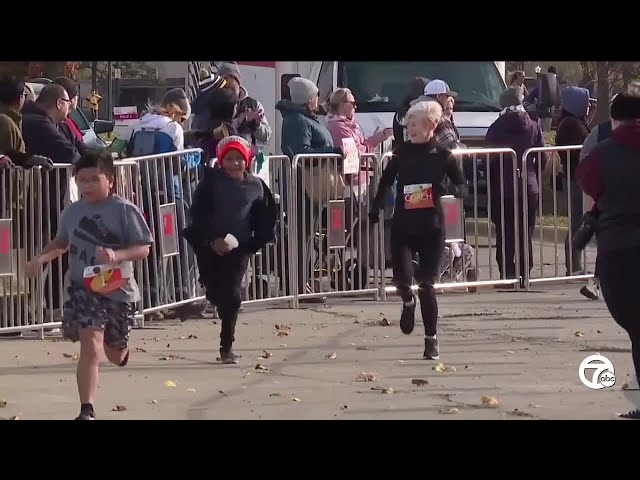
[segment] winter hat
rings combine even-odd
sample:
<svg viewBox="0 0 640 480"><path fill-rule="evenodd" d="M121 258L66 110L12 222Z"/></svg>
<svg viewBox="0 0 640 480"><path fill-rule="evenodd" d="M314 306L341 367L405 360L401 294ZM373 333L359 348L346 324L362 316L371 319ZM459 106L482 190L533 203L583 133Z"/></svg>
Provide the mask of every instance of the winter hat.
<svg viewBox="0 0 640 480"><path fill-rule="evenodd" d="M222 88L226 85L226 80L220 75L212 73L206 69L203 69L200 73L199 78L198 89L200 93L206 92L212 89Z"/></svg>
<svg viewBox="0 0 640 480"><path fill-rule="evenodd" d="M242 84L240 71L237 63L233 62L229 62L227 63L223 63L218 69L217 74L222 77L226 76L230 76L236 79L238 84Z"/></svg>
<svg viewBox="0 0 640 480"><path fill-rule="evenodd" d="M610 107L610 115L613 120L620 121L640 120L640 85L634 84L631 84L628 91L616 95Z"/></svg>
<svg viewBox="0 0 640 480"><path fill-rule="evenodd" d="M587 115L589 106L590 94L588 90L584 88L572 86L568 86L563 89L561 93L561 106L563 110L578 118L583 118Z"/></svg>
<svg viewBox="0 0 640 480"><path fill-rule="evenodd" d="M290 90L291 103L298 105L305 105L314 98L318 96L319 88L311 81L301 77L294 77L287 83Z"/></svg>
<svg viewBox="0 0 640 480"><path fill-rule="evenodd" d="M62 76L54 79L53 83L60 85L66 90L68 94L70 99L73 99L74 97L79 95L79 88L77 83L73 79L66 77Z"/></svg>
<svg viewBox="0 0 640 480"><path fill-rule="evenodd" d="M250 165L252 157L252 149L250 143L242 137L233 135L226 137L219 141L216 147L216 156L221 163L226 154L231 150L236 150L242 155L245 161L246 168L248 169Z"/></svg>
<svg viewBox="0 0 640 480"><path fill-rule="evenodd" d="M173 104L178 106L184 114L188 117L191 113L191 106L187 98L186 94L184 90L180 88L175 88L166 92L163 97L161 101L161 105L169 105Z"/></svg>
<svg viewBox="0 0 640 480"><path fill-rule="evenodd" d="M514 87L509 87L501 93L499 100L500 108L505 109L511 107L522 105L523 99L518 89Z"/></svg>

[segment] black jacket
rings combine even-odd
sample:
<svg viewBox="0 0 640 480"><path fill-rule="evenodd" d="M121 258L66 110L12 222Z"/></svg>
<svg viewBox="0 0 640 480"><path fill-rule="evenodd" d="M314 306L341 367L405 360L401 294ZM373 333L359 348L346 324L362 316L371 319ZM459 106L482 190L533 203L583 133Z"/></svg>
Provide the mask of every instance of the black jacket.
<svg viewBox="0 0 640 480"><path fill-rule="evenodd" d="M214 192L217 176L224 174L219 167L205 167L204 177L195 191L190 213L192 223L182 232L185 239L192 248L197 257L205 249L210 251L215 236L210 225L214 210ZM240 243L238 251L250 254L256 253L275 238L275 227L277 219L277 206L272 193L266 184L260 179L264 192L262 198L254 203L250 212L250 222L253 235L248 241Z"/></svg>

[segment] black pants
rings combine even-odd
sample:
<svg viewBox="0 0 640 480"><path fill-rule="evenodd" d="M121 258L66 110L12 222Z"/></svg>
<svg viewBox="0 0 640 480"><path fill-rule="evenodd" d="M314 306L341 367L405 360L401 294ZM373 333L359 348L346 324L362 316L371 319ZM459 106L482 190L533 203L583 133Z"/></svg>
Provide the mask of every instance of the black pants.
<svg viewBox="0 0 640 480"><path fill-rule="evenodd" d="M247 270L249 259L249 255L237 251L233 251L221 257L211 250L198 252L197 260L201 277L200 282L205 286L206 296L210 303L217 308L217 312L221 322L221 339L220 346L223 351L231 351L232 345L235 340L235 330L241 303L241 290L242 280Z"/></svg>
<svg viewBox="0 0 640 480"><path fill-rule="evenodd" d="M410 302L413 298L411 287L414 274L413 259L416 252L419 257L419 265L415 274L419 287L418 294L425 331L425 335L432 336L436 335L437 327L438 308L435 291L433 285L437 282L442 252L444 247L445 233L441 230L436 230L419 236L407 234L394 227L391 233L391 251L393 262L393 270L394 282L403 301Z"/></svg>
<svg viewBox="0 0 640 480"><path fill-rule="evenodd" d="M538 195L529 195L527 215L528 229L524 231L524 223L522 214L519 215L518 228L518 243L516 247L516 232L514 218L515 199L506 197L504 203L504 238L503 234L502 215L499 199L495 198L492 202L491 219L496 229L496 258L501 278L506 279L516 279L515 259L516 255L516 248L519 248L520 268L520 275L524 278L525 266L524 244L528 243L529 252L528 259L528 272L533 268L533 255L532 236L535 225L536 214L538 205ZM518 204L518 210L522 212L522 198ZM503 262L503 243L504 249L505 264Z"/></svg>
<svg viewBox="0 0 640 480"><path fill-rule="evenodd" d="M637 379L640 385L640 298L637 293L640 286L638 274L640 270L640 256L637 249L623 249L618 251L603 253L598 252L596 263L596 269L599 275L601 291L609 311L613 318L628 334L631 341L633 362Z"/></svg>
<svg viewBox="0 0 640 480"><path fill-rule="evenodd" d="M565 240L565 258L566 272L569 276L575 273L583 274L582 259L583 252L578 250L572 246L570 247L570 243L573 237L582 224L583 214L583 194L582 190L577 182L573 180L570 183L570 196L571 222L570 227Z"/></svg>

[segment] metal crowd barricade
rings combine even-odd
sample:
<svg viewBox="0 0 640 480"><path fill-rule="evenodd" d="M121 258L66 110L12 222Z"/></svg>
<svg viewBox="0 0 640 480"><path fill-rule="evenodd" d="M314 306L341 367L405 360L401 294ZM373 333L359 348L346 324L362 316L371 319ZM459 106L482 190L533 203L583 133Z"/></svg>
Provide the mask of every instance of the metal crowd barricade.
<svg viewBox="0 0 640 480"><path fill-rule="evenodd" d="M533 255L536 259L533 273L525 272L524 283L527 290L534 284L589 280L594 274L587 274L589 264L595 266L596 249L590 245L581 253L573 252L571 224L581 221L583 215L589 208L589 203L575 182L570 181L572 173L570 161L565 161L567 171L563 172L562 179L565 189L559 194L558 175L560 171L559 164L562 156L567 160L571 153L582 150L581 144L573 146L557 146L532 148L524 152L522 160L522 175L523 189L526 184L529 168L526 159L535 155L537 175L541 185L537 205L534 225L529 225L530 219L525 216L528 228L534 230L534 236L538 241L538 245L534 249ZM545 211L549 210L547 198L544 194L544 185L550 183L545 174L550 172L551 194L551 225L547 225ZM580 272L573 271L573 255L577 259L582 257ZM526 197L522 210L526 213L530 206ZM547 168L543 169L541 158L547 156ZM561 224L563 218L566 218L566 226ZM593 263L589 262L589 257L593 258ZM564 267L564 275L560 272Z"/></svg>
<svg viewBox="0 0 640 480"><path fill-rule="evenodd" d="M286 198L292 198L291 163L289 157L283 155L264 157L264 163L260 165L256 161L252 165L252 172L264 181L274 195L278 208L278 215L276 224L275 241L267 245L250 259L249 265L243 287L243 305L252 304L262 304L275 302L288 301L293 304L297 293L295 287L295 275L297 263L295 253L295 224L292 224L293 212L293 206L291 202L285 203Z"/></svg>
<svg viewBox="0 0 640 480"><path fill-rule="evenodd" d="M320 298L339 295L372 295L377 299L380 293L380 232L378 226L371 225L368 216L371 201L370 186L379 184L380 166L378 158L374 155L362 155L357 173L344 175L343 170L343 158L339 155L316 154L312 155L296 155L293 160L292 195L293 223L297 239L296 250L297 269L296 274L298 299Z"/></svg>
<svg viewBox="0 0 640 480"><path fill-rule="evenodd" d="M516 247L521 240L519 198L515 195L515 201L508 204L501 200L505 197L505 188L518 192L519 178L519 160L514 150L506 148L470 148L468 149L456 149L452 153L460 158L460 164L468 179L469 195L466 199L458 199L451 196L442 196L442 203L446 230L445 249L442 256L440 277L434 287L439 290L449 290L466 289L473 292L477 287L495 286L517 286L520 282L520 259L521 251ZM500 273L498 265L507 263L507 250L514 252L515 271L508 276L505 269ZM394 286L386 286L387 279L393 275L384 265L383 294L397 291ZM492 175L490 165L498 166L498 175ZM511 174L505 175L505 166L510 166ZM381 223L385 233L388 229L383 218ZM491 201L492 196L497 197L498 205ZM458 250L461 257L456 257L452 252ZM390 156L389 152L383 157L383 161ZM471 219L467 218L466 212L471 213ZM469 258L470 262L467 266L464 261ZM453 275L460 268L460 275ZM443 275L448 269L449 277ZM384 241L391 236L386 234Z"/></svg>

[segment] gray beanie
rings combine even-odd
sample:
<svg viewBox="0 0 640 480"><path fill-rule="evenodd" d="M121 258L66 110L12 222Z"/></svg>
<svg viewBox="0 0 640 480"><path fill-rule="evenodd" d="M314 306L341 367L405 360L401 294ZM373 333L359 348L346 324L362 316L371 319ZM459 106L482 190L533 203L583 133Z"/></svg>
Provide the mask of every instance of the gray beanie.
<svg viewBox="0 0 640 480"><path fill-rule="evenodd" d="M319 89L313 82L307 79L299 77L294 77L287 83L290 90L291 103L298 105L305 105L314 98L318 96Z"/></svg>
<svg viewBox="0 0 640 480"><path fill-rule="evenodd" d="M236 62L232 63L230 62L228 63L223 63L218 69L217 75L222 76L229 76L234 78L237 80L238 84L242 85L242 81L240 72L239 67Z"/></svg>
<svg viewBox="0 0 640 480"><path fill-rule="evenodd" d="M161 103L162 105L166 105L175 104L184 112L186 116L190 116L191 112L191 107L184 90L180 88L175 88L166 92L163 97Z"/></svg>
<svg viewBox="0 0 640 480"><path fill-rule="evenodd" d="M522 105L523 99L518 88L511 87L503 91L501 95L499 100L500 106L503 109L514 106Z"/></svg>

